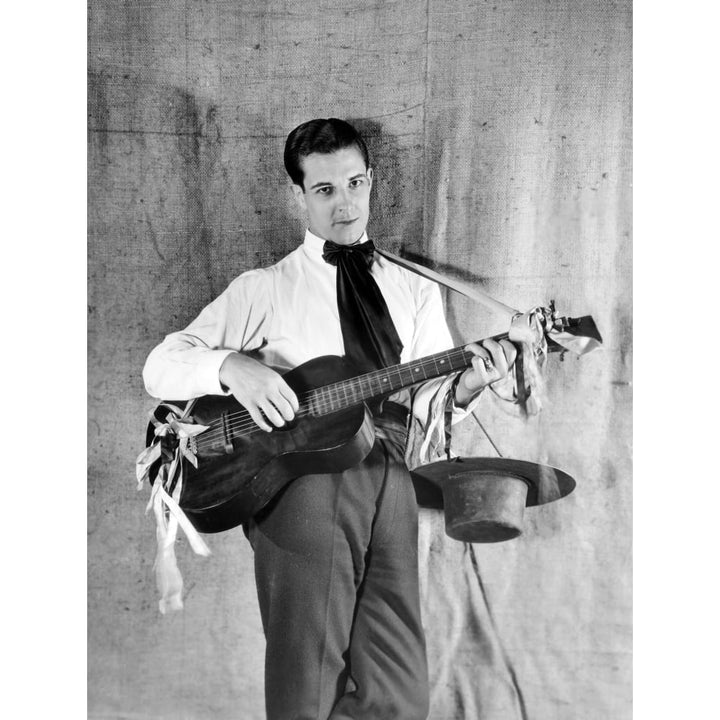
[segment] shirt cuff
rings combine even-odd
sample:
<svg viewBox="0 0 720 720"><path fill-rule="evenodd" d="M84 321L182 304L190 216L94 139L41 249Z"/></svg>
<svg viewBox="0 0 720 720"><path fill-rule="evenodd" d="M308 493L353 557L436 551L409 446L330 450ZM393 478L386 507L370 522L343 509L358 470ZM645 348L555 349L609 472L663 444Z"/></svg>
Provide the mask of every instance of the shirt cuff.
<svg viewBox="0 0 720 720"><path fill-rule="evenodd" d="M456 405L454 398L454 391L453 394L451 406L452 414L452 424L459 422L472 413L479 403L485 389L484 387L476 394L466 406L462 407Z"/></svg>
<svg viewBox="0 0 720 720"><path fill-rule="evenodd" d="M203 353L200 357L196 368L198 385L202 388L204 394L223 395L229 395L230 391L223 388L220 382L219 375L220 369L226 358L236 351L228 349L209 350Z"/></svg>

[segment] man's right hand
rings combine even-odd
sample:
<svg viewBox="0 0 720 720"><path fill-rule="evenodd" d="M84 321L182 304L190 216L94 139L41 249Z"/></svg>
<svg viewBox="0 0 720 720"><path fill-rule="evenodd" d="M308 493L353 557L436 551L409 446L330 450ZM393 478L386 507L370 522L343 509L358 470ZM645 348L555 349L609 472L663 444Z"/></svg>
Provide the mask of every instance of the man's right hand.
<svg viewBox="0 0 720 720"><path fill-rule="evenodd" d="M236 352L227 356L219 370L219 380L247 410L257 425L269 433L273 428L268 422L279 428L293 419L299 408L297 396L277 372L248 356Z"/></svg>

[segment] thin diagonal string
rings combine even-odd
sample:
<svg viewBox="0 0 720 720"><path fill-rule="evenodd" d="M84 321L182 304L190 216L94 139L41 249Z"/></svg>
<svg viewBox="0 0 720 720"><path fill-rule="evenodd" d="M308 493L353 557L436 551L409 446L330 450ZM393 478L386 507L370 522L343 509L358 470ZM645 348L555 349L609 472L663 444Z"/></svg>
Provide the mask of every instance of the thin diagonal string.
<svg viewBox="0 0 720 720"><path fill-rule="evenodd" d="M481 422L476 415L474 410L471 414L474 419L500 458L504 457Z"/></svg>
<svg viewBox="0 0 720 720"><path fill-rule="evenodd" d="M402 370L405 368L417 371L422 369L425 377L417 379L417 383L430 379L425 371L429 369L441 375L453 370L438 367L437 359L443 355L449 360L460 359L465 360L473 356L461 349L454 349L429 358L402 365L392 366L382 371L377 371L309 391L301 396L302 400L310 401L313 395L317 395L317 402L296 414L296 417L303 417L315 410L321 414L335 410L344 409L336 407L336 402L342 400L338 391L342 388L346 401L350 400L352 404L360 404L364 399L356 396L355 391L359 389L362 395L364 382L367 387L372 388L371 377L379 378L396 372L399 380L403 381ZM236 434L243 434L246 429L259 429L247 411L244 409L227 415L225 425L220 421L215 421L210 424L211 431L198 436L197 442L204 445L203 439L210 442L223 436L227 430L231 430ZM385 393L380 387L376 395ZM407 383L406 387L416 383ZM334 392L337 398L332 398Z"/></svg>
<svg viewBox="0 0 720 720"><path fill-rule="evenodd" d="M357 377L311 390L301 397L309 400L313 393L318 393L318 398L314 408L321 414L342 409L347 406L336 407L336 402L341 400L338 390L342 389L348 401L347 393L352 393L351 404L358 404L364 400L384 394L384 389L380 387L374 395L358 398L354 396L357 389L363 392L363 382L372 389L372 380L396 373L404 388L453 371L438 366L438 359L442 365L446 360L453 361L460 359L468 366L473 354L466 352L461 346L428 357L364 374ZM226 416L232 421L232 430L243 430L257 427L253 420L245 416L248 411L240 411ZM223 436L226 430L221 422L214 422L209 426L214 429L197 437L216 439ZM416 371L423 370L424 377L414 382L408 382L402 378L402 370L411 368ZM497 340L507 338L507 334L498 334L491 339ZM434 374L429 378L425 371L434 367ZM334 392L337 396L334 400L332 396ZM240 424L235 423L240 418Z"/></svg>
<svg viewBox="0 0 720 720"><path fill-rule="evenodd" d="M510 680L516 695L522 720L528 720L527 710L524 695L518 679L517 674L506 649L500 637L499 630L490 607L489 599L484 584L482 580L478 561L474 546L470 543L465 543L465 549L469 553L473 571L479 587L491 626L498 644L503 661L510 677Z"/></svg>
<svg viewBox="0 0 720 720"><path fill-rule="evenodd" d="M362 394L362 382L372 387L371 378L379 378L393 372L397 373L398 377L402 382L402 369L407 368L420 369L435 368L434 378L453 371L438 367L437 360L443 357L451 362L459 358L469 366L473 354L467 353L462 346L418 360L365 374L358 377L312 390L306 393L302 397L308 400L313 393L323 393L327 396L325 400L318 400L314 408L321 414L343 409L343 405L337 409L331 393L336 392L338 402L340 399L339 388L347 388L354 393L355 389L360 388ZM234 431L241 430L236 434L251 434L243 432L249 428L252 432L260 429L245 410L229 414L226 419L231 419L232 425L227 426ZM224 436L225 430L221 421L210 423L212 430L197 436L197 441L204 439L212 441ZM491 337L495 340L506 339L509 335L505 333ZM368 397L357 399L353 397L353 404L358 404ZM418 383L430 379L426 374L424 378L418 378ZM385 394L381 388L373 397ZM408 387L417 383L413 382L402 385ZM348 391L342 390L347 395Z"/></svg>
<svg viewBox="0 0 720 720"><path fill-rule="evenodd" d="M404 382L406 387L417 383L403 381L402 368L411 368L416 371L422 369L424 377L417 380L418 383L429 379L425 370L430 369L441 375L453 371L446 368L439 369L437 360L444 355L448 360L460 359L464 361L473 356L460 349L454 349L423 360L401 366L393 366L383 371L375 371L362 376L312 390L301 396L302 400L310 400L315 393L317 401L305 411L299 412L296 416L302 417L316 409L321 414L342 409L347 406L336 407L337 401L350 401L352 405L361 403L364 398L355 396L355 391L359 389L362 393L364 389L363 384L372 389L370 377L374 376L378 379L382 376L397 373L399 379ZM245 409L227 415L225 426L221 421L210 423L211 431L197 437L199 442L203 438L213 440L222 437L227 429L241 430L258 428ZM381 386L373 396L384 394L384 390ZM339 392L342 388L346 398L341 398Z"/></svg>
<svg viewBox="0 0 720 720"><path fill-rule="evenodd" d="M240 431L250 428L259 429L255 422L251 417L247 410L241 410L227 417L233 417L233 422L224 424L220 421L213 421L209 427L213 428L212 432L207 432L197 436L197 441L201 440L216 439L223 436L226 429L231 430L236 434L243 434ZM297 418L305 417L311 413L311 407L301 408L295 416Z"/></svg>
<svg viewBox="0 0 720 720"><path fill-rule="evenodd" d="M210 425L211 431L197 436L198 447L204 447L225 436L228 431L237 436L252 434L260 429L246 410L231 414L232 422L213 421ZM317 403L315 407L307 406L296 413L295 418L302 418L312 414L315 410L319 410L318 414L328 414L334 411L339 411L348 407L337 407L336 403L331 402ZM359 397L349 406L363 403L363 398Z"/></svg>
<svg viewBox="0 0 720 720"><path fill-rule="evenodd" d="M220 420L211 422L209 426L212 430L197 437L198 441L202 439L216 439L223 436L225 429L240 430L247 428L257 427L246 409L243 408L226 416L226 421L225 426ZM313 408L309 401L312 399L313 393L317 393L319 389L306 392L299 397L300 410L295 417L302 417L306 416L312 412ZM333 410L333 400L315 403L315 407L320 410ZM325 386L322 390L332 387L333 386Z"/></svg>

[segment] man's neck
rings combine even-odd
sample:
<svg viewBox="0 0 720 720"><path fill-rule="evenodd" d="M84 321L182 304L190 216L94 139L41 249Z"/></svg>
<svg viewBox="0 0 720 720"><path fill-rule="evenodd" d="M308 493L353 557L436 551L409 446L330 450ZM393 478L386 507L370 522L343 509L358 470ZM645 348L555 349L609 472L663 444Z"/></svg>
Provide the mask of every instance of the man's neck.
<svg viewBox="0 0 720 720"><path fill-rule="evenodd" d="M306 240L309 236L309 238L314 239L318 242L324 243L327 241L331 242L335 242L335 241L324 238L314 233L308 228L306 231ZM367 232L365 230L360 237L356 240L351 243L335 243L339 245L352 246L360 244L368 240Z"/></svg>

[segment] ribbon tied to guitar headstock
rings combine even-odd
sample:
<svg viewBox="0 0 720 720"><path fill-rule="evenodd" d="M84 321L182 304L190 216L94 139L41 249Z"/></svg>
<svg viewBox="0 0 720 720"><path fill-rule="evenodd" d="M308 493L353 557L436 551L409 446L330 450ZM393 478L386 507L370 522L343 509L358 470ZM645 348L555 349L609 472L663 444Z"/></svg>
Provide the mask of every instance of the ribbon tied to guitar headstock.
<svg viewBox="0 0 720 720"><path fill-rule="evenodd" d="M578 355L584 355L600 347L602 340L592 317L572 318L558 317L553 301L546 307L536 307L524 313L516 313L512 318L507 339L520 346L520 352L516 361L514 398L526 416L536 415L542 408L545 386L542 370L549 350L562 349L562 354L568 351Z"/></svg>

